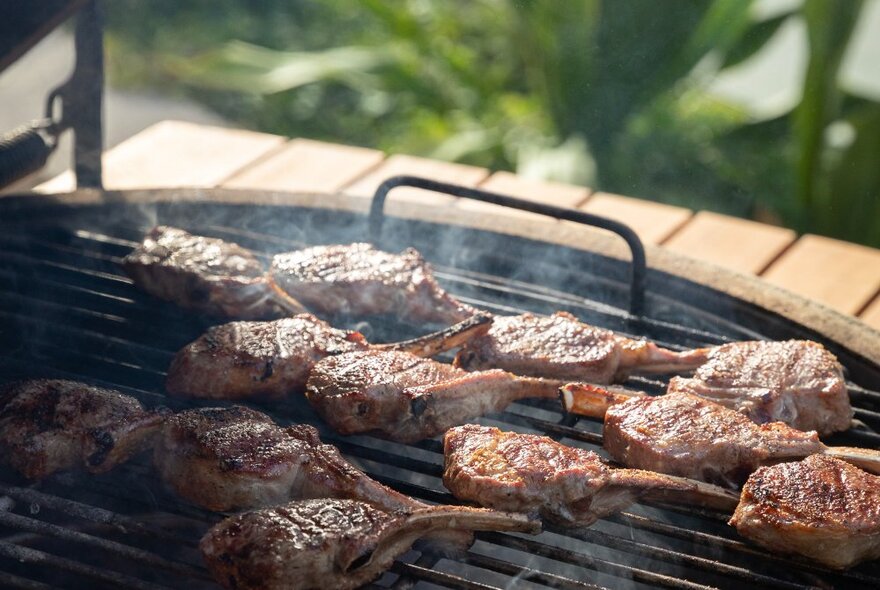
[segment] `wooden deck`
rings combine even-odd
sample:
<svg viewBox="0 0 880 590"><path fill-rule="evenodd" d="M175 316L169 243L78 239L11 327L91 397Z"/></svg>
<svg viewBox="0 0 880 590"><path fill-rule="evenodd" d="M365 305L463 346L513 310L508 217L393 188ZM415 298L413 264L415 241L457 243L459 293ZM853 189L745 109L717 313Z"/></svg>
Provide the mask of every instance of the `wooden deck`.
<svg viewBox="0 0 880 590"><path fill-rule="evenodd" d="M582 187L528 180L507 172L494 172L481 168L402 155L387 155L375 150L239 130L166 121L152 126L105 153L104 184L111 189L178 187L227 187L293 191L342 192L364 198L364 203L383 179L397 174L413 174L591 212L623 221L631 226L645 242L747 274L757 275L776 285L818 301L843 313L855 315L872 327L880 330L880 250L813 235L798 236L790 230L708 212L693 212L688 209L599 192ZM529 216L539 223L546 223L550 232L556 220L438 194L416 194L419 189L398 189L389 197L394 200L429 202L498 216L500 224L506 216ZM73 176L68 172L37 187L40 192L59 192L73 189Z"/></svg>

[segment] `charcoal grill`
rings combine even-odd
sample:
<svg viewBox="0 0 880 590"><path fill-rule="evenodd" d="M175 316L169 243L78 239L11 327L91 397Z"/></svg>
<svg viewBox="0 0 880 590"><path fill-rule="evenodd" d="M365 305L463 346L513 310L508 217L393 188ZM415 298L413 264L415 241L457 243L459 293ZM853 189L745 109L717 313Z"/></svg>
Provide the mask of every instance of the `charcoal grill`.
<svg viewBox="0 0 880 590"><path fill-rule="evenodd" d="M383 218L380 198L369 216L361 211L363 203L345 196L220 190L153 190L116 192L100 190L100 70L100 34L84 19L78 28L79 68L59 93L73 105L51 132L70 126L77 132L76 171L81 186L95 187L57 196L15 195L0 198L0 382L29 377L62 377L118 388L150 406L169 405L178 410L201 404L165 397L162 383L173 352L202 333L211 321L139 293L117 264L150 227L159 223L180 226L194 233L234 240L268 258L272 253L319 243L344 243L370 237L385 249L418 248L432 262L443 285L465 302L499 313L570 311L585 321L679 349L753 338L810 338L824 343L845 364L857 418L865 425L837 437L833 442L880 448L880 335L857 322L755 280L649 248L650 269L644 270L641 248L626 227L534 204L517 204L529 211L595 222L629 237L634 265L615 241L580 232L560 222L550 237L544 228L517 221L499 232L495 221L445 209L396 204L393 217ZM833 572L807 561L771 555L739 539L722 515L697 509L642 504L579 532L548 527L542 535L482 534L464 559L452 560L411 552L401 557L374 588L678 588L880 588L880 566L868 563L846 572ZM65 472L33 485L0 468L0 588L216 588L197 555L197 539L222 516L190 506L162 487L145 456L100 476ZM302 399L260 407L282 423L308 423L374 478L428 503L454 503L440 482L442 455L438 439L407 446L364 436L340 437L328 429ZM506 429L547 434L566 443L596 450L601 448L601 423L563 415L557 403L521 402L479 421ZM48 148L37 135L47 129L36 124L0 148L2 180L13 179L45 160ZM333 324L363 330L372 341L399 340L427 330L382 318L335 318ZM665 385L659 379L632 379L625 385L659 394ZM427 183L465 197L480 197L474 190ZM483 195L486 201L515 206L515 200Z"/></svg>
<svg viewBox="0 0 880 590"><path fill-rule="evenodd" d="M219 190L107 192L84 189L65 196L0 198L0 380L40 376L73 378L118 388L152 406L164 404L179 410L199 404L165 397L162 383L173 352L202 333L209 321L137 291L119 269L118 262L155 223L178 225L196 233L234 240L264 255L317 243L349 242L369 235L369 216L344 208L352 203L340 195L300 195ZM829 311L821 313L793 295L779 304L773 291L764 294L765 304L825 325L819 332L769 309L655 268L647 270L643 314L630 314L631 262L516 235L465 227L463 217L442 222L388 217L381 228L380 245L393 251L414 245L434 264L440 281L461 300L497 313L570 311L588 322L632 335L649 337L674 350L750 338L813 338L831 348L847 368L857 416L866 426L837 437L836 443L879 447L880 366L874 353L878 335ZM639 505L577 533L550 527L538 537L483 533L465 558L454 561L411 552L400 559L374 587L463 588L741 588L879 587L880 567L869 563L846 572L833 572L804 560L774 556L741 540L718 513L657 505ZM146 456L102 476L66 473L32 485L1 471L0 586L17 588L168 587L215 588L196 553L197 539L222 516L191 507L162 487ZM438 439L407 446L365 436L340 437L328 429L302 399L261 407L281 423L307 422L375 479L426 502L454 503L440 482L442 455ZM569 444L601 450L601 425L595 421L564 416L555 402L520 403L480 421L506 429L547 434ZM407 338L427 329L380 318L335 318L333 323L365 331L373 341ZM632 379L626 385L658 393L665 384L658 379ZM728 291L747 288L750 279L722 273ZM844 343L838 338L862 330L860 339ZM422 208L420 216L443 216L440 210Z"/></svg>

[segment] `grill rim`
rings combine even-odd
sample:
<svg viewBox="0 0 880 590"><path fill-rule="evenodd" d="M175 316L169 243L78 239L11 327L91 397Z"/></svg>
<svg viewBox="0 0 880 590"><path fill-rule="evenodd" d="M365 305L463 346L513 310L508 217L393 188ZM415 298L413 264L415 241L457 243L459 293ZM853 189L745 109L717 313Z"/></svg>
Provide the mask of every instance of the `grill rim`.
<svg viewBox="0 0 880 590"><path fill-rule="evenodd" d="M880 333L854 317L846 315L823 304L771 284L758 277L747 275L647 244L645 248L649 271L663 273L675 279L675 284L666 284L667 289L671 286L685 298L687 288L699 287L753 306L804 327L868 362L880 366ZM33 224L33 218L73 208L115 203L148 205L174 202L195 203L199 202L247 206L284 206L368 214L371 198L335 193L271 191L258 189L192 188L139 188L118 190L81 189L66 193L12 193L0 195L0 226L14 225L17 218ZM594 254L625 262L629 262L629 253L616 236L607 235L564 221L551 232L531 221L510 217L504 218L502 227L495 215L475 216L469 211L453 207L391 200L386 205L386 216L390 217L459 227L530 240Z"/></svg>

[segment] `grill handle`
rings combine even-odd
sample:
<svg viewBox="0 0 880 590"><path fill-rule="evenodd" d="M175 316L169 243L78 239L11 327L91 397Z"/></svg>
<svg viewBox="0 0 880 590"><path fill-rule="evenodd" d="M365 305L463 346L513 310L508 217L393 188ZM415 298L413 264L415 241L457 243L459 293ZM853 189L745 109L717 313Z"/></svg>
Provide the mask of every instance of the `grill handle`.
<svg viewBox="0 0 880 590"><path fill-rule="evenodd" d="M388 193L394 188L406 186L444 193L457 197L466 198L592 226L613 232L625 240L630 250L632 259L630 279L630 313L635 316L640 316L644 310L646 278L646 258L642 242L633 230L621 222L577 210L544 204L463 186L441 182L414 176L403 175L389 178L378 187L372 199L369 215L369 231L371 240L376 243L380 241L384 219L384 206Z"/></svg>
<svg viewBox="0 0 880 590"><path fill-rule="evenodd" d="M39 123L31 123L17 128L0 136L0 188L7 186L42 168L55 147L54 138L48 139L45 134L45 126Z"/></svg>

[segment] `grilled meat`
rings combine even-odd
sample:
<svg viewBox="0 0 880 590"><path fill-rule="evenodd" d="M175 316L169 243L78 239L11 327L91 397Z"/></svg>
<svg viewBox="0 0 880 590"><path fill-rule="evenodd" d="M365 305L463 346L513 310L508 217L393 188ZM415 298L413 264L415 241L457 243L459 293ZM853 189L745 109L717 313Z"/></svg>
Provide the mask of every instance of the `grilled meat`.
<svg viewBox="0 0 880 590"><path fill-rule="evenodd" d="M165 409L146 411L136 399L113 390L96 387L74 381L39 379L8 384L0 389L0 462L11 467L29 479L40 479L58 471L81 467L92 473L103 473L122 463L151 444L167 413Z"/></svg>
<svg viewBox="0 0 880 590"><path fill-rule="evenodd" d="M667 392L682 392L695 394L742 412L758 423L783 422L799 430L815 430L822 436L848 429L854 416L845 384L842 367L834 356L818 343L808 341L791 340L780 342L756 341L726 344L710 350L706 363L697 368L692 378L672 378Z"/></svg>
<svg viewBox="0 0 880 590"><path fill-rule="evenodd" d="M619 511L643 497L690 503L695 503L731 511L738 501L736 495L715 486L691 480L639 470L610 468L596 453L563 445L547 437L507 432L494 428L470 424L450 429L444 437L445 470L443 476L444 485L458 498L496 509L539 515L546 520L569 526L589 526L598 519Z"/></svg>
<svg viewBox="0 0 880 590"><path fill-rule="evenodd" d="M295 499L320 498L346 498L364 501L386 510L411 510L424 505L373 480L346 461L332 445L322 444L316 430L307 424L281 428L266 414L241 406L226 408L206 408L187 410L167 419L155 449L154 462L163 480L188 501L213 511L229 511L277 505Z"/></svg>
<svg viewBox="0 0 880 590"><path fill-rule="evenodd" d="M800 555L833 568L847 568L865 560L880 558L880 477L869 474L845 462L829 457L814 455L801 461L760 468L749 479L743 489L740 502L730 522L743 536L775 552Z"/></svg>
<svg viewBox="0 0 880 590"><path fill-rule="evenodd" d="M148 233L141 244L122 260L122 267L140 288L154 296L177 304L183 307L222 317L249 319L275 318L303 311L302 307L290 298L281 295L267 278L260 261L249 251L236 244L222 240L192 235L178 228L158 226Z"/></svg>
<svg viewBox="0 0 880 590"><path fill-rule="evenodd" d="M334 429L343 434L370 433L401 442L413 442L442 433L449 427L464 423L490 412L499 411L518 399L537 397L556 398L560 382L513 375L500 370L469 373L449 365L397 351L368 351L346 353L324 359L316 364L308 381L306 395L312 406Z"/></svg>
<svg viewBox="0 0 880 590"><path fill-rule="evenodd" d="M629 467L644 469L707 481L731 487L739 487L751 473L760 466L787 460L799 459L824 450L815 432L801 432L779 422L757 425L743 414L707 400L687 394L674 393L655 397L637 397L610 407L606 413L603 432L604 446L613 459Z"/></svg>
<svg viewBox="0 0 880 590"><path fill-rule="evenodd" d="M461 321L476 313L475 309L460 302L443 290L436 281L430 267L416 250L409 248L398 254L381 251L366 243L319 246L274 256L270 272L278 286L315 313L341 313L355 315L374 315L393 314L411 322L434 322L447 324Z"/></svg>
<svg viewBox="0 0 880 590"><path fill-rule="evenodd" d="M301 314L294 317L265 322L234 322L210 328L206 333L177 353L168 372L165 388L173 394L191 397L233 400L253 398L281 398L304 391L308 377L315 363L323 357L356 350L397 348L428 356L436 354L488 329L492 317L481 313L442 331L395 344L371 345L360 332L338 330L310 314Z"/></svg>
<svg viewBox="0 0 880 590"><path fill-rule="evenodd" d="M442 530L478 530L539 532L539 525L521 516L463 507L439 506L408 512L383 511L368 504L350 500L307 500L230 517L212 528L200 541L200 548L209 570L222 585L239 590L323 590L327 589L342 590L357 588L378 577L390 567L395 558L408 551L416 540L428 534Z"/></svg>
<svg viewBox="0 0 880 590"><path fill-rule="evenodd" d="M376 482L344 459L334 446L321 443L317 430L307 425L280 427L266 414L240 406L226 408L204 408L184 411L170 418L164 426L154 453L154 463L164 481L180 495L192 503L213 511L231 511L272 506L299 499L330 498L359 500L388 511L414 511L428 506ZM432 536L431 549L445 553L458 553L472 544L471 535L458 531L440 531Z"/></svg>
<svg viewBox="0 0 880 590"><path fill-rule="evenodd" d="M662 373L691 370L705 361L705 349L682 352L675 352L661 348L648 341L627 339L610 331L585 324L567 312L558 312L550 316L543 316L527 313L517 316L497 317L488 333L469 342L456 356L455 365L468 370L498 368L522 375L603 383L625 380L631 373Z"/></svg>
<svg viewBox="0 0 880 590"><path fill-rule="evenodd" d="M661 396L614 392L596 386L581 384L568 384L561 389L563 403L567 411L604 419L603 444L614 460L630 467L644 469L697 479L736 488L759 466L802 458L812 454L821 453L841 458L875 473L880 473L880 451L845 447L828 447L820 442L815 431L803 432L779 422L758 425L741 413L706 399L686 393L671 393Z"/></svg>

